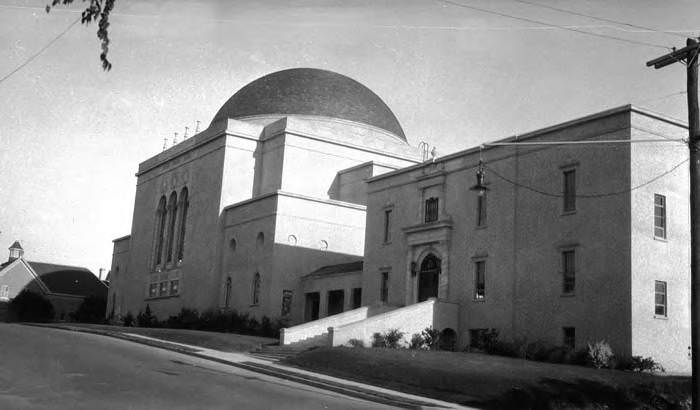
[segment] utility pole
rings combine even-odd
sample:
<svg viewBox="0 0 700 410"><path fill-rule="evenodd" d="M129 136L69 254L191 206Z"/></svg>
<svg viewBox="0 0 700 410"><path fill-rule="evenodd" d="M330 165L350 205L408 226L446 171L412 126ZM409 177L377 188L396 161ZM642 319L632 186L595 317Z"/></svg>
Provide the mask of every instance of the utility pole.
<svg viewBox="0 0 700 410"><path fill-rule="evenodd" d="M684 63L687 67L687 91L689 136L688 140L690 168L690 214L691 236L691 341L692 367L692 409L700 410L700 268L700 193L697 189L700 185L700 114L698 110L698 54L700 50L700 45L697 40L689 38L685 47L655 59L647 62L646 66L653 66L657 69L679 62Z"/></svg>

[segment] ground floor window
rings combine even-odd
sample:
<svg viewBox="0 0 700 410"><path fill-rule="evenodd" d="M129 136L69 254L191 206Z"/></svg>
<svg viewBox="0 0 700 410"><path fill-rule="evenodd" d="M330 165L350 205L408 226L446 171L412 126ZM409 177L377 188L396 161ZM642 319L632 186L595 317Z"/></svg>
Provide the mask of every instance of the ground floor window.
<svg viewBox="0 0 700 410"><path fill-rule="evenodd" d="M290 290L283 290L282 295L282 300L281 315L284 317L288 316L291 313L292 299L293 292Z"/></svg>
<svg viewBox="0 0 700 410"><path fill-rule="evenodd" d="M664 281L655 281L655 315L660 316L667 317L667 283Z"/></svg>
<svg viewBox="0 0 700 410"><path fill-rule="evenodd" d="M563 327L563 345L568 348L575 350L575 327Z"/></svg>
<svg viewBox="0 0 700 410"><path fill-rule="evenodd" d="M389 287L388 283L389 279L389 272L382 272L381 275L380 296L380 301L384 302L388 302L388 297Z"/></svg>
<svg viewBox="0 0 700 410"><path fill-rule="evenodd" d="M156 297L158 294L158 283L151 283L149 287L149 297Z"/></svg>
<svg viewBox="0 0 700 410"><path fill-rule="evenodd" d="M171 280L170 283L170 295L178 295L179 293L179 280Z"/></svg>
<svg viewBox="0 0 700 410"><path fill-rule="evenodd" d="M169 283L166 281L160 283L160 291L159 295L162 296L167 296L168 294L168 287Z"/></svg>
<svg viewBox="0 0 700 410"><path fill-rule="evenodd" d="M470 348L479 349L483 348L490 330L486 328L477 328L475 329L470 329L469 332L470 339L469 344Z"/></svg>

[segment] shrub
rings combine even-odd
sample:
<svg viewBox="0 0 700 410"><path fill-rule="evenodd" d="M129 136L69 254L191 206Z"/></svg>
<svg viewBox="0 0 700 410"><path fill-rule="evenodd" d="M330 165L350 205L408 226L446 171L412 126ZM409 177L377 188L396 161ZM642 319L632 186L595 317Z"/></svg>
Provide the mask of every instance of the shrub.
<svg viewBox="0 0 700 410"><path fill-rule="evenodd" d="M614 358L614 356L611 346L604 340L603 340L587 344L587 362L597 369L604 368L609 368Z"/></svg>
<svg viewBox="0 0 700 410"><path fill-rule="evenodd" d="M646 371L655 372L666 372L662 365L655 361L652 357L633 356L630 358L626 357L620 359L617 363L616 369L621 370L625 370L637 372L642 372Z"/></svg>
<svg viewBox="0 0 700 410"><path fill-rule="evenodd" d="M372 339L371 346L376 348L378 347L383 348L387 347L386 339L385 339L384 335L378 332L376 332L372 335Z"/></svg>
<svg viewBox="0 0 700 410"><path fill-rule="evenodd" d="M424 329L421 333L424 343L426 348L430 350L437 350L439 341L439 333L437 329L435 329L431 326Z"/></svg>
<svg viewBox="0 0 700 410"><path fill-rule="evenodd" d="M137 315L136 322L138 327L156 327L158 323L157 318L152 314L149 303L146 306L145 312L141 313L141 312Z"/></svg>
<svg viewBox="0 0 700 410"><path fill-rule="evenodd" d="M365 347L364 342L363 340L354 338L348 341L348 343L351 347L356 348L363 348Z"/></svg>
<svg viewBox="0 0 700 410"><path fill-rule="evenodd" d="M416 350L427 350L426 345L425 338L419 333L414 333L411 338L409 345L409 349Z"/></svg>
<svg viewBox="0 0 700 410"><path fill-rule="evenodd" d="M135 320L133 315L131 312L127 312L127 313L123 318L123 326L128 327L133 327L135 322Z"/></svg>
<svg viewBox="0 0 700 410"><path fill-rule="evenodd" d="M105 323L106 299L95 296L88 296L83 301L77 310L71 314L72 319L78 322L91 323Z"/></svg>
<svg viewBox="0 0 700 410"><path fill-rule="evenodd" d="M384 334L384 338L386 342L386 347L389 348L396 349L401 347L401 341L404 335L404 332L402 332L397 329L390 329Z"/></svg>
<svg viewBox="0 0 700 410"><path fill-rule="evenodd" d="M35 322L49 322L53 320L55 312L53 306L50 301L41 294L26 290L24 290L10 301L8 308L10 318L20 321Z"/></svg>

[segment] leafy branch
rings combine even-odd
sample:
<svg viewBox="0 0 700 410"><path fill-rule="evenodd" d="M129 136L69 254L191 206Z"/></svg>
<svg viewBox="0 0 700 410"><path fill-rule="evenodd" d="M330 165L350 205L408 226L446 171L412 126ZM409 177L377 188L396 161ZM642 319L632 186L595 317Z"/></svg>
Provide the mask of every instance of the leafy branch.
<svg viewBox="0 0 700 410"><path fill-rule="evenodd" d="M82 11L81 18L81 23L87 25L94 21L98 21L98 25L97 36L101 43L101 50L100 59L104 70L107 71L111 70L112 66L111 62L107 58L110 40L108 30L110 24L109 19L110 14L114 6L115 0L81 0L84 2L89 1L89 5ZM67 5L72 4L75 0L53 0L51 4L46 6L46 13L50 12L51 8L60 5Z"/></svg>

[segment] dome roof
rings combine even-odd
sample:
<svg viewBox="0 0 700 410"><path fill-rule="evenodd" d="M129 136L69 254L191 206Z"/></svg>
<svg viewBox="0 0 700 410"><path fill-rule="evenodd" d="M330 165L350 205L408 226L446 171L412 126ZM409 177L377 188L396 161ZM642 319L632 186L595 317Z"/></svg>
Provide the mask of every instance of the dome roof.
<svg viewBox="0 0 700 410"><path fill-rule="evenodd" d="M406 137L397 119L387 105L371 90L353 79L331 71L308 68L295 68L268 74L246 85L232 96L218 111L212 122L227 118L239 119L243 117L268 114L291 115L310 115L330 117L363 123L389 131L406 142Z"/></svg>

